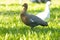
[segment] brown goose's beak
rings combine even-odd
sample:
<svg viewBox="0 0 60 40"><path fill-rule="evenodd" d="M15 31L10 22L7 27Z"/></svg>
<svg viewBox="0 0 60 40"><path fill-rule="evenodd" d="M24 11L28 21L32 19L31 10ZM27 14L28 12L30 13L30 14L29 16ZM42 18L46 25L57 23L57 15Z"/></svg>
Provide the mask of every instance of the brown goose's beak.
<svg viewBox="0 0 60 40"><path fill-rule="evenodd" d="M24 6L23 4L22 6Z"/></svg>
<svg viewBox="0 0 60 40"><path fill-rule="evenodd" d="M25 3L21 6L27 6L29 4Z"/></svg>

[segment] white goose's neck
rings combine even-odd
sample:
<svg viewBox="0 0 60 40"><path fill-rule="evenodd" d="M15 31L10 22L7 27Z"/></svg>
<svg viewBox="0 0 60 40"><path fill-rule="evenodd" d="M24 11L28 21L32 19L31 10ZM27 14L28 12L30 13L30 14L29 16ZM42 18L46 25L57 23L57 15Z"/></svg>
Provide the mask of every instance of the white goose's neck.
<svg viewBox="0 0 60 40"><path fill-rule="evenodd" d="M47 12L50 12L50 8L49 5L46 4L45 10L43 11Z"/></svg>

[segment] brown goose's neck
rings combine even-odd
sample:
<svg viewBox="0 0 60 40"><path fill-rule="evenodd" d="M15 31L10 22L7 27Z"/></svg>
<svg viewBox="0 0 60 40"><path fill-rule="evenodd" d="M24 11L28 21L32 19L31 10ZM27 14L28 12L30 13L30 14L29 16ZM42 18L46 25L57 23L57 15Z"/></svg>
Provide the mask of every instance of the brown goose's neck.
<svg viewBox="0 0 60 40"><path fill-rule="evenodd" d="M28 8L23 7L22 11L21 12L21 17L24 17L26 13L27 9Z"/></svg>
<svg viewBox="0 0 60 40"><path fill-rule="evenodd" d="M28 9L24 7L22 11L23 14L25 14L27 10Z"/></svg>
<svg viewBox="0 0 60 40"><path fill-rule="evenodd" d="M24 7L23 10L24 11L26 12L27 10L28 9Z"/></svg>

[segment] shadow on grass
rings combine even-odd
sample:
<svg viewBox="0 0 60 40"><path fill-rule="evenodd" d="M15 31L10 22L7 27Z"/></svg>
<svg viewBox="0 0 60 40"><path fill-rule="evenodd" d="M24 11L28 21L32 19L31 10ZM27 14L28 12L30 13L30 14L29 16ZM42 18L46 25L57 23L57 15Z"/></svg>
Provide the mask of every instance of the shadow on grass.
<svg viewBox="0 0 60 40"><path fill-rule="evenodd" d="M19 10L12 11L14 10L4 10L0 11L0 16L1 14L6 15L15 15L15 14L19 15L21 11L22 10L17 9ZM59 15L60 10L60 6L59 8L55 7L56 8L51 8L50 12L51 10L51 16L52 14L54 18L57 12ZM35 9L37 10L32 9L30 10L29 10L26 12L33 14L33 15L39 13L39 12L43 12L45 10L41 9Z"/></svg>
<svg viewBox="0 0 60 40"><path fill-rule="evenodd" d="M19 15L20 13L20 11L19 10L13 11L9 11L11 10L7 11L0 11L0 16L1 14L4 15L15 15L15 14Z"/></svg>
<svg viewBox="0 0 60 40"><path fill-rule="evenodd" d="M52 8L51 11L51 16L52 14L51 18L55 18L56 16L60 17L59 14L60 16L60 6L59 8L55 7L56 8Z"/></svg>
<svg viewBox="0 0 60 40"><path fill-rule="evenodd" d="M46 27L48 28L41 27L43 28L37 27L32 30L30 28L26 27L16 28L18 27L8 28L0 27L0 35L4 35L3 34L5 35L6 33L10 34L11 32L14 36L15 33L17 35L19 33L23 35L23 34L26 35L29 33L30 30L30 34L32 31L33 33L36 32L38 36L39 33L47 34L48 31L49 33L49 31L53 33L56 33L54 32L59 33L60 33L60 29L50 28Z"/></svg>

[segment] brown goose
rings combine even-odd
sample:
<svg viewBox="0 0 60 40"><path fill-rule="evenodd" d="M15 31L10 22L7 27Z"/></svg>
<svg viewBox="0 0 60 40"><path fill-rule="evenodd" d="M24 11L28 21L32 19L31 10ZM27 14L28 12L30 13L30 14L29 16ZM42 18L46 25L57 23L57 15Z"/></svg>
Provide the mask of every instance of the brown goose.
<svg viewBox="0 0 60 40"><path fill-rule="evenodd" d="M48 26L48 23L44 21L38 17L34 15L27 14L28 4L26 3L24 3L23 6L24 7L22 11L21 10L21 15L20 15L22 22L26 25L31 27L32 28L39 25L44 26Z"/></svg>

